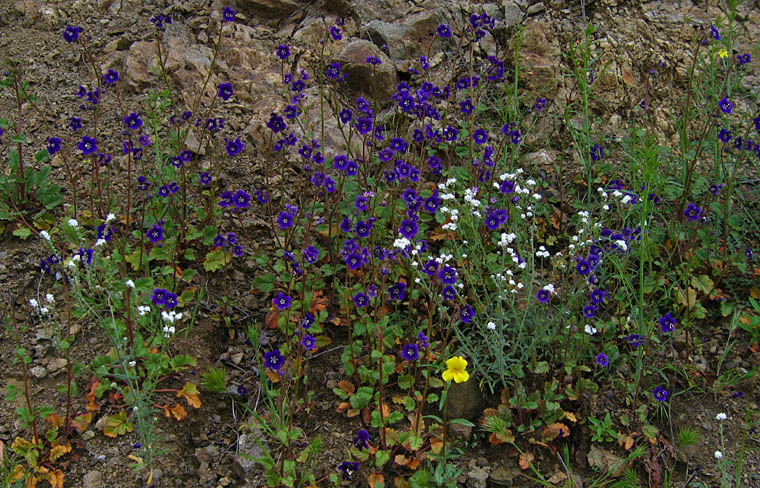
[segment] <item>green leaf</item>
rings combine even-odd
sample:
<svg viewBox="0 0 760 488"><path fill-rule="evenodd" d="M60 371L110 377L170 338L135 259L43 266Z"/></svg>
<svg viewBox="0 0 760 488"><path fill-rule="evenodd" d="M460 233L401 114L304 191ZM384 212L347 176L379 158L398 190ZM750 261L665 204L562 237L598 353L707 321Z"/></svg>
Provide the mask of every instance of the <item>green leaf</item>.
<svg viewBox="0 0 760 488"><path fill-rule="evenodd" d="M375 454L375 464L378 468L383 466L389 460L390 456L390 451L384 450L378 450Z"/></svg>
<svg viewBox="0 0 760 488"><path fill-rule="evenodd" d="M203 264L204 269L209 272L217 271L223 267L230 260L223 249L215 249L207 254Z"/></svg>
<svg viewBox="0 0 760 488"><path fill-rule="evenodd" d="M451 419L450 422L452 424L457 424L466 426L470 427L474 427L475 425L471 422L465 419L461 418L454 418L456 419Z"/></svg>
<svg viewBox="0 0 760 488"><path fill-rule="evenodd" d="M25 138L24 134L19 134L11 137L11 141L15 143L19 143L26 144L27 142L26 138Z"/></svg>
<svg viewBox="0 0 760 488"><path fill-rule="evenodd" d="M270 273L266 273L255 277L252 284L254 288L264 293L270 293L274 288L275 280L275 276Z"/></svg>
<svg viewBox="0 0 760 488"><path fill-rule="evenodd" d="M36 162L41 163L45 162L49 159L49 155L48 151L45 149L39 151L35 154L34 158Z"/></svg>
<svg viewBox="0 0 760 488"><path fill-rule="evenodd" d="M13 235L22 239L25 240L32 234L32 231L27 227L23 227L23 226L16 229L13 233Z"/></svg>

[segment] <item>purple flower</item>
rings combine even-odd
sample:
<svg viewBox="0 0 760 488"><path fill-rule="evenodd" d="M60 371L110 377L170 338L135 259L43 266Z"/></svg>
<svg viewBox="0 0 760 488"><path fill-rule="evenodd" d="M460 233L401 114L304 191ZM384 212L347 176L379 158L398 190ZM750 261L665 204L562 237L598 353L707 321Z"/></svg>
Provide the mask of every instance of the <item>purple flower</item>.
<svg viewBox="0 0 760 488"><path fill-rule="evenodd" d="M420 344L420 347L425 348L429 346L429 338L421 331L420 331L417 336Z"/></svg>
<svg viewBox="0 0 760 488"><path fill-rule="evenodd" d="M644 341L644 337L638 334L630 334L626 339L634 348L640 346Z"/></svg>
<svg viewBox="0 0 760 488"><path fill-rule="evenodd" d="M166 301L167 290L159 288L155 288L151 298L152 303L157 306L165 305Z"/></svg>
<svg viewBox="0 0 760 488"><path fill-rule="evenodd" d="M400 281L388 288L388 292L391 299L392 300L402 301L405 296L405 292L406 284Z"/></svg>
<svg viewBox="0 0 760 488"><path fill-rule="evenodd" d="M164 305L169 309L171 309L177 306L178 304L178 296L175 294L167 291L165 297Z"/></svg>
<svg viewBox="0 0 760 488"><path fill-rule="evenodd" d="M250 194L249 194L243 190L239 190L232 196L232 201L235 207L244 209L249 207L249 203L251 198Z"/></svg>
<svg viewBox="0 0 760 488"><path fill-rule="evenodd" d="M97 151L97 142L96 138L92 138L87 136L83 136L82 140L78 143L77 147L84 155L88 155L93 153Z"/></svg>
<svg viewBox="0 0 760 488"><path fill-rule="evenodd" d="M448 26L444 24L440 24L437 29L437 32L440 37L445 38L450 38L451 36L451 32Z"/></svg>
<svg viewBox="0 0 760 488"><path fill-rule="evenodd" d="M308 329L314 324L315 320L314 316L310 313L307 312L307 313L300 318L299 322L300 326L304 329Z"/></svg>
<svg viewBox="0 0 760 488"><path fill-rule="evenodd" d="M291 227L293 227L294 223L293 215L284 211L279 214L277 221L279 225L281 230Z"/></svg>
<svg viewBox="0 0 760 488"><path fill-rule="evenodd" d="M111 84L115 83L119 78L119 73L112 69L110 69L103 75L104 81L105 83L110 85Z"/></svg>
<svg viewBox="0 0 760 488"><path fill-rule="evenodd" d="M329 28L329 32L331 37L334 41L338 41L342 39L342 35L341 31L339 27L335 25L334 25Z"/></svg>
<svg viewBox="0 0 760 488"><path fill-rule="evenodd" d="M289 57L291 53L288 45L287 45L282 44L277 47L276 54L283 61Z"/></svg>
<svg viewBox="0 0 760 488"><path fill-rule="evenodd" d="M684 216L690 221L695 222L700 220L702 216L702 209L693 203L689 203L687 207L684 211Z"/></svg>
<svg viewBox="0 0 760 488"><path fill-rule="evenodd" d="M240 139L239 137L234 140L227 140L226 146L226 150L229 156L233 157L243 151L245 145Z"/></svg>
<svg viewBox="0 0 760 488"><path fill-rule="evenodd" d="M50 155L52 155L60 151L61 147L61 139L56 137L50 137L47 142L47 150Z"/></svg>
<svg viewBox="0 0 760 488"><path fill-rule="evenodd" d="M226 101L234 94L233 89L231 83L220 83L218 86L218 94L219 98L221 98Z"/></svg>
<svg viewBox="0 0 760 488"><path fill-rule="evenodd" d="M474 316L475 314L474 308L469 305L466 305L459 311L460 318L463 323L469 323Z"/></svg>
<svg viewBox="0 0 760 488"><path fill-rule="evenodd" d="M316 339L313 337L307 334L305 334L302 339L301 341L301 345L303 346L305 350L313 350L316 346Z"/></svg>
<svg viewBox="0 0 760 488"><path fill-rule="evenodd" d="M135 130L142 126L143 122L137 113L134 112L129 115L124 117L123 120L124 124L131 130Z"/></svg>
<svg viewBox="0 0 760 488"><path fill-rule="evenodd" d="M223 15L223 20L226 22L234 22L235 18L235 12L231 7L227 6L224 7L222 15Z"/></svg>
<svg viewBox="0 0 760 488"><path fill-rule="evenodd" d="M724 143L726 143L730 141L732 137L732 132L729 130L725 128L721 128L721 129L718 134L718 138Z"/></svg>
<svg viewBox="0 0 760 488"><path fill-rule="evenodd" d="M354 438L353 442L356 448L360 450L365 449L369 449L369 445L368 443L370 436L368 432L364 429L360 429L357 433L356 437Z"/></svg>
<svg viewBox="0 0 760 488"><path fill-rule="evenodd" d="M721 37L718 30L715 26L711 26L710 28L710 32L711 38L712 36L714 40L719 40L722 38Z"/></svg>
<svg viewBox="0 0 760 488"><path fill-rule="evenodd" d="M340 77L341 71L341 67L340 63L336 62L334 62L330 64L326 70L326 75L330 78L334 80L338 79Z"/></svg>
<svg viewBox="0 0 760 488"><path fill-rule="evenodd" d="M438 276L442 282L442 283L447 284L452 284L456 283L457 277L457 272L455 268L446 265L438 272Z"/></svg>
<svg viewBox="0 0 760 488"><path fill-rule="evenodd" d="M719 108L722 112L727 114L731 114L734 106L732 102L729 101L727 97L723 97L718 103Z"/></svg>
<svg viewBox="0 0 760 488"><path fill-rule="evenodd" d="M596 364L604 368L608 366L609 364L609 359L607 355L603 353L599 353L596 357L595 360Z"/></svg>
<svg viewBox="0 0 760 488"><path fill-rule="evenodd" d="M353 117L353 111L350 109L346 108L342 110L341 110L339 114L339 118L341 122L341 123L345 124L351 121Z"/></svg>
<svg viewBox="0 0 760 488"><path fill-rule="evenodd" d="M547 99L542 97L537 97L536 101L533 107L534 111L538 112L542 111L545 107L547 102Z"/></svg>
<svg viewBox="0 0 760 488"><path fill-rule="evenodd" d="M75 132L82 127L82 122L80 118L73 115L70 119L69 126L73 132Z"/></svg>
<svg viewBox="0 0 760 488"><path fill-rule="evenodd" d="M274 370L279 371L284 363L284 358L278 349L265 353L264 356L265 361L264 366Z"/></svg>
<svg viewBox="0 0 760 488"><path fill-rule="evenodd" d="M470 98L467 98L467 99L459 104L460 106L461 112L468 115L471 115L474 109L474 107L472 103Z"/></svg>
<svg viewBox="0 0 760 488"><path fill-rule="evenodd" d="M278 132L286 130L287 126L284 121L282 117L279 116L275 113L271 113L270 120L265 125L274 133L278 133Z"/></svg>
<svg viewBox="0 0 760 488"><path fill-rule="evenodd" d="M473 139L476 144L481 144L485 143L488 139L488 135L485 130L481 129L477 129L473 134Z"/></svg>
<svg viewBox="0 0 760 488"><path fill-rule="evenodd" d="M582 276L586 276L591 272L591 268L589 264L585 259L581 258L579 258L576 267L576 271Z"/></svg>
<svg viewBox="0 0 760 488"><path fill-rule="evenodd" d="M369 305L369 298L366 294L362 292L357 292L352 298L352 299L354 303L357 308L361 308L366 306Z"/></svg>
<svg viewBox="0 0 760 488"><path fill-rule="evenodd" d="M399 229L399 233L404 237L411 240L415 237L418 232L418 225L416 221L407 219L404 219L401 223L401 225Z"/></svg>
<svg viewBox="0 0 760 488"><path fill-rule="evenodd" d="M402 349L401 356L407 361L413 361L419 359L419 348L417 344L405 344Z"/></svg>
<svg viewBox="0 0 760 488"><path fill-rule="evenodd" d="M319 250L315 247L313 245L309 245L308 247L304 249L303 254L305 261L311 264L315 263L317 261L319 254Z"/></svg>
<svg viewBox="0 0 760 488"><path fill-rule="evenodd" d="M457 294L456 290L455 289L452 285L448 285L442 289L442 295L445 300L452 300L456 298Z"/></svg>
<svg viewBox="0 0 760 488"><path fill-rule="evenodd" d="M660 325L662 333L672 333L676 324L677 324L677 319L670 314L671 313L667 313L658 320Z"/></svg>
<svg viewBox="0 0 760 488"><path fill-rule="evenodd" d="M590 304L583 308L583 310L584 316L587 318L591 318L595 316L598 310L598 309L595 304Z"/></svg>
<svg viewBox="0 0 760 488"><path fill-rule="evenodd" d="M550 300L550 293L548 290L542 289L540 290L539 290L536 296L539 302L544 304L548 304Z"/></svg>
<svg viewBox="0 0 760 488"><path fill-rule="evenodd" d="M667 401L669 393L662 386L658 386L652 392L655 399L656 400L660 402L664 402Z"/></svg>
<svg viewBox="0 0 760 488"><path fill-rule="evenodd" d="M69 43L79 39L79 35L82 31L82 28L78 26L66 26L63 33L63 38Z"/></svg>
<svg viewBox="0 0 760 488"><path fill-rule="evenodd" d="M603 158L604 156L604 148L600 146L596 143L592 148L590 152L590 154L592 161L597 161Z"/></svg>
<svg viewBox="0 0 760 488"><path fill-rule="evenodd" d="M607 295L606 291L602 289L594 289L590 294L591 303L597 305L603 303Z"/></svg>
<svg viewBox="0 0 760 488"><path fill-rule="evenodd" d="M290 308L291 304L291 297L287 295L282 292L278 292L278 294L274 297L272 301L278 310L282 310Z"/></svg>
<svg viewBox="0 0 760 488"><path fill-rule="evenodd" d="M164 234L164 230L162 226L155 224L146 232L146 237L153 243L159 242L159 241L163 240Z"/></svg>
<svg viewBox="0 0 760 488"><path fill-rule="evenodd" d="M351 462L345 461L339 465L337 469L342 473L343 480L350 480L352 475L359 469L359 462Z"/></svg>

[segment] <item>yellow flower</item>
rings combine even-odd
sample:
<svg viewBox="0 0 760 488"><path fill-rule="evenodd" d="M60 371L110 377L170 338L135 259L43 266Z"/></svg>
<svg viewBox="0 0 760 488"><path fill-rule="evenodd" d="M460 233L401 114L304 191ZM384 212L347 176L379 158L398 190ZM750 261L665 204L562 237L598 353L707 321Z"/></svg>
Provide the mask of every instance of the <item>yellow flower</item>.
<svg viewBox="0 0 760 488"><path fill-rule="evenodd" d="M456 356L447 360L446 363L447 369L443 372L442 377L444 381L451 381L453 378L456 383L466 382L469 378L469 374L466 369L468 363L462 356Z"/></svg>
<svg viewBox="0 0 760 488"><path fill-rule="evenodd" d="M718 56L721 58L725 58L728 57L728 53L727 50L723 49L722 49L718 52Z"/></svg>

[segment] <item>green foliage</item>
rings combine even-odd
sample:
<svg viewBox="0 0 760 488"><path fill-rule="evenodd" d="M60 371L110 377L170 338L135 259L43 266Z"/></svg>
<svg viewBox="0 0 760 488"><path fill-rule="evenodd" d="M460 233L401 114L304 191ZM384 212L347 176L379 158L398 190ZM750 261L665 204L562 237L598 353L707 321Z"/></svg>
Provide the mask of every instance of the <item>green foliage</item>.
<svg viewBox="0 0 760 488"><path fill-rule="evenodd" d="M220 393L226 392L227 387L226 372L225 368L221 367L220 368L210 367L202 376L202 380L201 385L207 390L211 392Z"/></svg>

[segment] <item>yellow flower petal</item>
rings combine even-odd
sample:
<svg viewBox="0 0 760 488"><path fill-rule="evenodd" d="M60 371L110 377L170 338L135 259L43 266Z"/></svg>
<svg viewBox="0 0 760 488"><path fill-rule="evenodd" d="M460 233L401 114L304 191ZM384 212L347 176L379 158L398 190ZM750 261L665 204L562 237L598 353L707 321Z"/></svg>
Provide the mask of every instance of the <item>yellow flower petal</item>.
<svg viewBox="0 0 760 488"><path fill-rule="evenodd" d="M469 373L465 372L467 371L461 370L463 371L455 371L454 374L454 380L456 383L460 383L468 381L469 377Z"/></svg>
<svg viewBox="0 0 760 488"><path fill-rule="evenodd" d="M442 377L444 381L450 381L454 378L454 374L452 370L448 370L448 369L443 372Z"/></svg>
<svg viewBox="0 0 760 488"><path fill-rule="evenodd" d="M724 49L723 49L719 51L718 54L719 57L724 58L728 57L728 52Z"/></svg>

